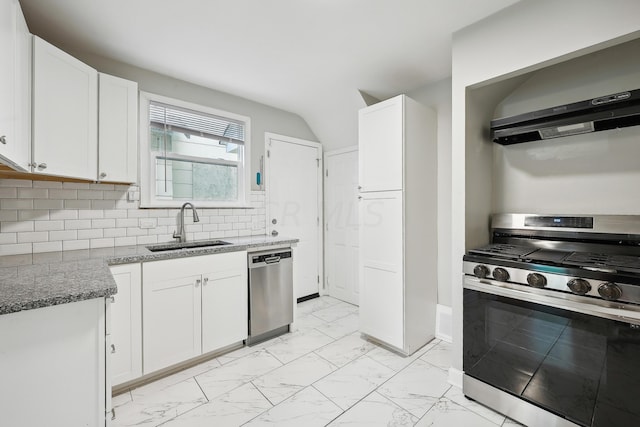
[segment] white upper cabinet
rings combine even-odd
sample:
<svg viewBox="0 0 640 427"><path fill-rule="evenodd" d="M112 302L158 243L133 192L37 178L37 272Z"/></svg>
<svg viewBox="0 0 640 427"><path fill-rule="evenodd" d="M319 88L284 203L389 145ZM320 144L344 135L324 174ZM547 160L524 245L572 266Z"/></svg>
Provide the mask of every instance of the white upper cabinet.
<svg viewBox="0 0 640 427"><path fill-rule="evenodd" d="M359 182L360 190L364 192L375 191L403 190L403 151L404 123L403 119L404 97L398 96L366 108L359 111Z"/></svg>
<svg viewBox="0 0 640 427"><path fill-rule="evenodd" d="M33 94L33 172L38 173L91 180L95 180L97 176L97 141L98 101L97 71L47 42L34 35Z"/></svg>
<svg viewBox="0 0 640 427"><path fill-rule="evenodd" d="M0 92L2 96L0 103L0 162L20 171L28 171L30 161L31 143L31 37L18 0L2 0L0 4L0 55L2 62L0 69Z"/></svg>
<svg viewBox="0 0 640 427"><path fill-rule="evenodd" d="M134 82L105 74L99 72L99 105L98 112L99 116L98 157L98 181L133 183L137 182L137 163L138 107L138 84Z"/></svg>

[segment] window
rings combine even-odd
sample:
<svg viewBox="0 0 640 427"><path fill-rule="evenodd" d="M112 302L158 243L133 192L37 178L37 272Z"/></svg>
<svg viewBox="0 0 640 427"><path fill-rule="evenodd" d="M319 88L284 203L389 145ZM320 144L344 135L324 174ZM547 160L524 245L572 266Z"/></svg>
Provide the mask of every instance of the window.
<svg viewBox="0 0 640 427"><path fill-rule="evenodd" d="M249 118L177 100L141 92L141 139L140 143L141 157L141 207L176 207L187 201L192 201L199 207L246 206L249 183Z"/></svg>

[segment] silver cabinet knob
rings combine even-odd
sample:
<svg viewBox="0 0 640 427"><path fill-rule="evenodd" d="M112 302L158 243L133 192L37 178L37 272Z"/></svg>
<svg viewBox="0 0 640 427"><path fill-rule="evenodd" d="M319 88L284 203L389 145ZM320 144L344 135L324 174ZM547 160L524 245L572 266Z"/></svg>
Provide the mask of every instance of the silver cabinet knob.
<svg viewBox="0 0 640 427"><path fill-rule="evenodd" d="M273 225L277 224L277 219L273 218L275 219L272 219L272 224L275 224Z"/></svg>
<svg viewBox="0 0 640 427"><path fill-rule="evenodd" d="M277 237L279 233L275 230L274 229L271 233L271 235L275 237L276 235Z"/></svg>
<svg viewBox="0 0 640 427"><path fill-rule="evenodd" d="M0 136L0 143L4 144L5 146L7 143L6 137L7 136L4 135Z"/></svg>
<svg viewBox="0 0 640 427"><path fill-rule="evenodd" d="M103 179L106 178L107 174L105 172L101 172L103 173L100 173L99 177Z"/></svg>
<svg viewBox="0 0 640 427"><path fill-rule="evenodd" d="M37 169L39 170L43 170L47 168L47 164L45 163L41 163L37 165Z"/></svg>
<svg viewBox="0 0 640 427"><path fill-rule="evenodd" d="M207 277L206 276L203 280L203 286L206 286L208 284L209 278Z"/></svg>
<svg viewBox="0 0 640 427"><path fill-rule="evenodd" d="M360 190L362 189L362 186L359 186L357 187L359 191Z"/></svg>
<svg viewBox="0 0 640 427"><path fill-rule="evenodd" d="M202 282L201 279L197 279L195 285L196 288L200 286L201 282Z"/></svg>
<svg viewBox="0 0 640 427"><path fill-rule="evenodd" d="M115 344L111 344L111 352L112 354L116 352L116 349Z"/></svg>
<svg viewBox="0 0 640 427"><path fill-rule="evenodd" d="M115 408L112 408L111 413L112 415L111 420L115 420L116 419L116 415Z"/></svg>

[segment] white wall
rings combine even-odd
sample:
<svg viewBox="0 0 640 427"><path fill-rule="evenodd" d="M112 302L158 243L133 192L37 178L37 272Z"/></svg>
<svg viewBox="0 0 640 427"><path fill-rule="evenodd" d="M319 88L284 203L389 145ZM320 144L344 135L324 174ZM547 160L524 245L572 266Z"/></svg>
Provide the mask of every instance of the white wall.
<svg viewBox="0 0 640 427"><path fill-rule="evenodd" d="M438 193L436 201L438 208L438 304L451 307L451 277L450 264L451 244L449 232L451 225L450 209L451 201L451 177L449 165L451 164L451 78L443 80L417 89L406 94L418 102L435 110L437 114L437 135Z"/></svg>
<svg viewBox="0 0 640 427"><path fill-rule="evenodd" d="M102 72L138 82L140 90L170 97L250 117L251 121L251 181L253 190L259 189L255 179L260 163L260 158L264 153L265 132L269 132L314 141L318 140L307 124L299 115L226 93L206 88L151 71L143 69L95 55L80 52L76 53L70 52L79 59Z"/></svg>
<svg viewBox="0 0 640 427"><path fill-rule="evenodd" d="M546 213L640 214L640 198L636 197L640 183L640 126L505 147L494 143L493 212ZM628 90L640 88L640 39L638 39L532 73L528 79L499 104L496 110L496 117L503 117Z"/></svg>
<svg viewBox="0 0 640 427"><path fill-rule="evenodd" d="M635 38L640 29L640 2L633 0L587 1L581 0L538 0L534 2L520 2L490 17L454 34L452 56L452 187L451 236L452 246L451 265L454 326L453 336L454 344L452 381L459 381L462 366L462 257L465 251L466 230L466 182L473 180L473 176L467 177L467 135L477 134L480 130L468 128L468 118L481 113L478 105L467 105L468 91L532 71Z"/></svg>

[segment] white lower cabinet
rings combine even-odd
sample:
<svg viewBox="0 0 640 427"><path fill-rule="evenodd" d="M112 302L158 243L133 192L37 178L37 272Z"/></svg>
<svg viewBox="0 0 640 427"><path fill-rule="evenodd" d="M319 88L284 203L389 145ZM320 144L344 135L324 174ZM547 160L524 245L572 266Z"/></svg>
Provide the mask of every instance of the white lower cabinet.
<svg viewBox="0 0 640 427"><path fill-rule="evenodd" d="M110 368L112 385L116 386L125 382L142 376L142 321L141 280L141 264L134 264L118 265L109 267L117 285L118 291L114 297L111 306L111 314L110 347L111 355Z"/></svg>
<svg viewBox="0 0 640 427"><path fill-rule="evenodd" d="M246 252L241 251L143 263L143 371L145 375L200 355L244 340L247 336L247 275Z"/></svg>
<svg viewBox="0 0 640 427"><path fill-rule="evenodd" d="M107 386L105 375L106 368L105 351L105 302L104 297L88 300L23 311L0 316L0 336L2 340L0 352L0 425L5 426L42 426L57 427L80 426L105 426L108 401L105 391Z"/></svg>

